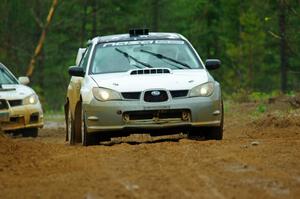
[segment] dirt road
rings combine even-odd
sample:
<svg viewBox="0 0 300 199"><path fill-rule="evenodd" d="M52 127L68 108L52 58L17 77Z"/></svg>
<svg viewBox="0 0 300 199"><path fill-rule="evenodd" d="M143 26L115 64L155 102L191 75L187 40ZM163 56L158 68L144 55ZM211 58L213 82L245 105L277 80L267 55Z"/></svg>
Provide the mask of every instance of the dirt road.
<svg viewBox="0 0 300 199"><path fill-rule="evenodd" d="M256 104L245 104L243 105L230 105L225 116L225 124L224 141L203 141L190 140L182 135L153 138L146 135L134 135L127 138L116 139L109 143L91 147L69 146L64 142L64 134L63 123L48 123L37 139L13 138L5 136L0 136L0 198L126 198L270 198L300 198L300 111L275 110L270 107L271 111L261 114L256 112Z"/></svg>

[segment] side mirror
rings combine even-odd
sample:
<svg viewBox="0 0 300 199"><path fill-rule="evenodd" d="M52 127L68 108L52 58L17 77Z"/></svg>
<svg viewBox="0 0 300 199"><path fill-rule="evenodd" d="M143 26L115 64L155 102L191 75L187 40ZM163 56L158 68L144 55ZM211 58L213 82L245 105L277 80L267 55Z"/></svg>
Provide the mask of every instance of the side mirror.
<svg viewBox="0 0 300 199"><path fill-rule="evenodd" d="M28 77L26 76L21 76L23 77L19 77L18 80L21 84L26 85L30 83L30 81Z"/></svg>
<svg viewBox="0 0 300 199"><path fill-rule="evenodd" d="M70 76L84 77L85 73L82 67L72 66L71 66L68 71Z"/></svg>
<svg viewBox="0 0 300 199"><path fill-rule="evenodd" d="M205 63L205 66L207 70L213 70L218 69L221 65L221 61L217 59L207 59Z"/></svg>

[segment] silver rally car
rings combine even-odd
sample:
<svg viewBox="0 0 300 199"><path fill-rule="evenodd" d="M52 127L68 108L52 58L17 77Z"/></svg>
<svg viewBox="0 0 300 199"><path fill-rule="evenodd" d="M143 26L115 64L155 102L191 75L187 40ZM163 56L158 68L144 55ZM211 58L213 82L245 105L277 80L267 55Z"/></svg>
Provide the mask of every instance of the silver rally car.
<svg viewBox="0 0 300 199"><path fill-rule="evenodd" d="M216 59L206 60L205 64L187 39L180 34L172 33L151 33L146 29L135 29L126 34L97 37L89 41L87 47L78 51L76 66L70 67L69 72L71 79L68 87L65 111L67 130L67 140L72 144L80 142L84 145L96 144L100 141L107 140L115 136L126 136L132 133L147 133L154 135L177 133L182 132L191 137L202 137L219 140L223 138L223 105L220 85L207 71L217 69L220 65L220 61Z"/></svg>
<svg viewBox="0 0 300 199"><path fill-rule="evenodd" d="M25 136L29 136L36 137L38 134L38 128L43 127L43 113L41 105L39 101L38 97L34 91L26 85L29 81L28 77L21 77L17 80L14 76L4 65L0 63L0 131L17 133L21 133Z"/></svg>

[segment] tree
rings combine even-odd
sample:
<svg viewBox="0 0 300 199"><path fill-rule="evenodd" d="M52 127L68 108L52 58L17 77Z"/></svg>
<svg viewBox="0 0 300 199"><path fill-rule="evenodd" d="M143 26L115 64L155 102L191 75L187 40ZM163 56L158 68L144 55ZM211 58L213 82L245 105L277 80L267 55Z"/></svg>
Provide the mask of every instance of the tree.
<svg viewBox="0 0 300 199"><path fill-rule="evenodd" d="M278 14L279 24L280 44L280 59L281 79L281 88L282 92L286 92L287 90L287 76L288 64L287 45L286 25L286 12L287 8L286 1L284 0L278 0Z"/></svg>
<svg viewBox="0 0 300 199"><path fill-rule="evenodd" d="M30 61L27 72L27 76L31 77L34 69L36 59L39 55L41 53L46 36L47 31L50 24L54 15L54 13L58 3L58 0L53 0L53 1L48 14L45 25L43 25L42 30L42 32L40 38L36 47L33 55Z"/></svg>

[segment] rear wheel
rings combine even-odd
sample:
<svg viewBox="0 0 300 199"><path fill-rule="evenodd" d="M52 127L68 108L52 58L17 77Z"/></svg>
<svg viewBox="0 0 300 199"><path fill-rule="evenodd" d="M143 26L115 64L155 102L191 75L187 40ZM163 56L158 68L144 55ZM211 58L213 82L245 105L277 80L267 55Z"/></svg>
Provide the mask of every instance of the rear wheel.
<svg viewBox="0 0 300 199"><path fill-rule="evenodd" d="M26 128L28 129L24 129L22 134L24 138L25 137L37 137L38 135L38 128Z"/></svg>

